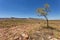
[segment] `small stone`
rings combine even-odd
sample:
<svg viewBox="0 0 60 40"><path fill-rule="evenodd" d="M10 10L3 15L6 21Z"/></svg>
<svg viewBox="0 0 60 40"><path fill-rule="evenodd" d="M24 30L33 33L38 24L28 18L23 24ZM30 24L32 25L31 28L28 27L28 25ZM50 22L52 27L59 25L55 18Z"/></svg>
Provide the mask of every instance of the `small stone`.
<svg viewBox="0 0 60 40"><path fill-rule="evenodd" d="M22 33L21 35L23 40L28 40L29 39L29 35L26 33Z"/></svg>
<svg viewBox="0 0 60 40"><path fill-rule="evenodd" d="M48 39L51 39L52 37L53 36L48 36Z"/></svg>
<svg viewBox="0 0 60 40"><path fill-rule="evenodd" d="M22 33L21 35L26 38L28 37L28 34Z"/></svg>
<svg viewBox="0 0 60 40"><path fill-rule="evenodd" d="M18 37L19 36L15 36L14 39L17 39Z"/></svg>

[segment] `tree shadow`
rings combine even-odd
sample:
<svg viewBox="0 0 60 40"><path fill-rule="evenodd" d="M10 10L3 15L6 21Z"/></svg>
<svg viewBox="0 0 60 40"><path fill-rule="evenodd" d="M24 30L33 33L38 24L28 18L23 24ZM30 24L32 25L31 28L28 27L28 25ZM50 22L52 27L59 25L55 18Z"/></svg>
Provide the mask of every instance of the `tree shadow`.
<svg viewBox="0 0 60 40"><path fill-rule="evenodd" d="M59 32L60 32L60 30L59 30L56 28L50 27L52 26L46 27L43 26L43 28L48 29L55 30Z"/></svg>

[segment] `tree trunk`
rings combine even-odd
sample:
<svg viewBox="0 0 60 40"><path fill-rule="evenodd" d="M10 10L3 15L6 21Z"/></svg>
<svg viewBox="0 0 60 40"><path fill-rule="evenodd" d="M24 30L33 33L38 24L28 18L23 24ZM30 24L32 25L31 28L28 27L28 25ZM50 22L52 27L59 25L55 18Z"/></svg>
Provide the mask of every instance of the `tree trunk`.
<svg viewBox="0 0 60 40"><path fill-rule="evenodd" d="M48 23L48 19L44 14L45 19L46 17L47 27L49 27Z"/></svg>

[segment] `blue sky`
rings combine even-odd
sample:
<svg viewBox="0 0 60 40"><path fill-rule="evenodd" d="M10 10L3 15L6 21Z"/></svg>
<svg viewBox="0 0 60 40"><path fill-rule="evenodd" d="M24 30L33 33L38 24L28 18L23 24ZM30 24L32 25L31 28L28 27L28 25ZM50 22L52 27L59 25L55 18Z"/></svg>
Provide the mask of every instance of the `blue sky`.
<svg viewBox="0 0 60 40"><path fill-rule="evenodd" d="M0 0L0 18L12 17L25 18L30 18L28 17L35 18L42 18L42 16L38 17L40 16L37 16L36 9L40 7L40 8L44 6L45 2L46 3L50 4L50 8L51 12L48 13L48 19L60 19L60 0Z"/></svg>

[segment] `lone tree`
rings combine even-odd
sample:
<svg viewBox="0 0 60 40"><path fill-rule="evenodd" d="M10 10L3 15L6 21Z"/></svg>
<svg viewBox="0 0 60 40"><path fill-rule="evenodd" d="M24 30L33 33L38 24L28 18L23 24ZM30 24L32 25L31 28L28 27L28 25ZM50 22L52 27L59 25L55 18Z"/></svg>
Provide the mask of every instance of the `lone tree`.
<svg viewBox="0 0 60 40"><path fill-rule="evenodd" d="M49 6L50 8L49 4L45 4L44 7L45 8L38 8L37 11L39 16L44 16L46 20L47 24L47 28L48 26L49 28L48 21L47 15L49 11Z"/></svg>

